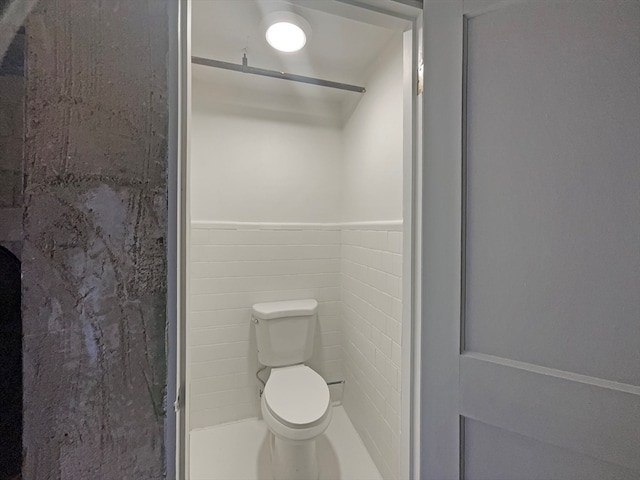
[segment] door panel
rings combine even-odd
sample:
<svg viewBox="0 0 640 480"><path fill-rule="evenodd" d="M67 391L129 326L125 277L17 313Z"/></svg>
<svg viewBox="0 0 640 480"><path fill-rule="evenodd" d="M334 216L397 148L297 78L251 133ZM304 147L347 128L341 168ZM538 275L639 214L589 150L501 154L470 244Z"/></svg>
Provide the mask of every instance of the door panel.
<svg viewBox="0 0 640 480"><path fill-rule="evenodd" d="M572 374L565 372L473 353L466 353L460 357L460 414L466 418L477 419L500 428L516 432L531 438L615 464L640 472L640 459L638 443L640 436L640 396L640 388Z"/></svg>
<svg viewBox="0 0 640 480"><path fill-rule="evenodd" d="M425 40L423 248L422 405L422 477L435 479L640 478L640 134L640 2L636 0L579 1L425 0Z"/></svg>
<svg viewBox="0 0 640 480"><path fill-rule="evenodd" d="M640 119L637 56L638 45L637 2L620 2L551 3L531 2L504 8L469 18L467 31L466 174L467 191L465 349L640 386L640 300L640 252L637 229L640 224L638 142Z"/></svg>
<svg viewBox="0 0 640 480"><path fill-rule="evenodd" d="M465 471L467 477L479 480L511 480L521 478L538 478L548 480L637 480L637 473L563 448L559 448L509 431L471 420L465 420ZM505 463L505 457L511 460Z"/></svg>

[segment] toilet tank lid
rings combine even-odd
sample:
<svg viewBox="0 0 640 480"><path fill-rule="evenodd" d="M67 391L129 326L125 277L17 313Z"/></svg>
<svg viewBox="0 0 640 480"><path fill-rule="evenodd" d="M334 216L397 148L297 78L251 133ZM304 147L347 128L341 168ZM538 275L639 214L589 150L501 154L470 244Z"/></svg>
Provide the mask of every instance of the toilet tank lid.
<svg viewBox="0 0 640 480"><path fill-rule="evenodd" d="M319 303L314 299L305 299L303 300L258 303L253 305L253 316L258 319L267 320L277 318L282 318L296 316L306 316L315 314Z"/></svg>

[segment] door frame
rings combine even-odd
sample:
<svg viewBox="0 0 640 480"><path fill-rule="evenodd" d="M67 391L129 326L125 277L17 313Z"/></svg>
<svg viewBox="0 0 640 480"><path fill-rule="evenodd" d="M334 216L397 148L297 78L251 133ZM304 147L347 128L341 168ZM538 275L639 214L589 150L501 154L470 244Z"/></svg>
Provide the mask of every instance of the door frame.
<svg viewBox="0 0 640 480"><path fill-rule="evenodd" d="M165 405L165 460L167 479L185 479L188 454L187 428L188 422L188 410L184 408L187 376L186 347L186 314L188 310L189 250L190 232L187 221L189 217L189 200L188 193L191 102L191 71L189 59L191 55L191 0L168 1L169 35L169 47L167 81L169 112L168 155L168 180L167 277L167 335L166 339L167 373L167 385Z"/></svg>
<svg viewBox="0 0 640 480"><path fill-rule="evenodd" d="M421 405L420 433L422 474L426 478L460 478L460 453L459 444L463 430L460 425L458 389L459 367L458 356L461 345L460 312L461 295L462 189L461 177L462 161L462 127L459 116L451 112L462 112L463 70L463 0L449 0L445 2L425 0L424 9L424 35L425 89L423 95L424 146L422 179L424 189L422 219L423 236L422 253L422 270L429 273L423 279L421 294L423 299L421 343L421 397L426 400ZM448 141L437 141L444 138Z"/></svg>
<svg viewBox="0 0 640 480"><path fill-rule="evenodd" d="M165 429L165 453L168 478L189 479L189 457L187 393L188 359L186 317L189 310L190 210L188 183L190 156L191 82L191 0L180 0L169 5L169 27L170 41L168 79L169 99L169 183L167 330L167 387ZM403 124L403 280L401 399L400 478L420 479L420 437L421 319L422 265L421 259L422 217L422 148L423 96L418 94L418 70L422 64L423 40L422 30L423 14L420 0L332 0L331 4L338 12L347 7L361 8L361 15L385 14L391 23L406 22L407 26L403 34ZM314 4L308 0L297 0L299 4Z"/></svg>

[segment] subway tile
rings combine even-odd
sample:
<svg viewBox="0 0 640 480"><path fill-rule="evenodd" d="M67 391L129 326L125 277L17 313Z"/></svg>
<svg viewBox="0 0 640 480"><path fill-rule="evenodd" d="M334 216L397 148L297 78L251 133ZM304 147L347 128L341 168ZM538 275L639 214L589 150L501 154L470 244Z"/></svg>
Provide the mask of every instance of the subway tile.
<svg viewBox="0 0 640 480"><path fill-rule="evenodd" d="M344 351L340 360L328 360L322 363L321 367L323 371L323 375L327 381L344 380L343 367L343 363L342 358L344 355Z"/></svg>
<svg viewBox="0 0 640 480"><path fill-rule="evenodd" d="M242 341L240 342L224 343L220 344L200 346L192 346L190 349L190 357L192 362L206 362L234 358L248 357L249 351L249 341Z"/></svg>
<svg viewBox="0 0 640 480"><path fill-rule="evenodd" d="M402 299L402 278L392 275L386 275L386 279L387 283L385 291L394 298L398 299Z"/></svg>
<svg viewBox="0 0 640 480"><path fill-rule="evenodd" d="M340 312L340 301L325 301L319 302L318 311L319 316L325 316L338 315Z"/></svg>
<svg viewBox="0 0 640 480"><path fill-rule="evenodd" d="M191 278L206 278L208 273L208 262L200 262L192 261L190 265L190 269L189 273Z"/></svg>
<svg viewBox="0 0 640 480"><path fill-rule="evenodd" d="M340 296L339 287L321 287L315 288L275 291L263 291L220 294L200 294L191 296L191 302L192 312L205 311L246 308L251 306L256 303L287 300L297 300L309 298L314 298L319 301L337 301Z"/></svg>
<svg viewBox="0 0 640 480"><path fill-rule="evenodd" d="M236 410L235 406L226 406L205 411L205 421L210 424L215 425L227 423L235 421Z"/></svg>
<svg viewBox="0 0 640 480"><path fill-rule="evenodd" d="M385 409L385 399L380 392L374 390L372 399L376 409L379 413L380 415L384 415Z"/></svg>
<svg viewBox="0 0 640 480"><path fill-rule="evenodd" d="M386 327L385 331L387 336L396 343L399 344L401 343L401 323L394 318L388 316L386 319Z"/></svg>
<svg viewBox="0 0 640 480"><path fill-rule="evenodd" d="M385 355L386 359L391 359L392 351L392 340L386 334L382 333L379 339L379 343L378 347L381 352Z"/></svg>
<svg viewBox="0 0 640 480"><path fill-rule="evenodd" d="M339 315L322 315L318 314L318 320L320 331L323 335L332 333L337 335L342 339L341 322Z"/></svg>
<svg viewBox="0 0 640 480"><path fill-rule="evenodd" d="M390 296L383 293L378 296L378 305L375 306L388 315L393 315L393 305L394 299Z"/></svg>
<svg viewBox="0 0 640 480"><path fill-rule="evenodd" d="M308 229L304 228L290 229L263 229L253 228L249 229L210 229L208 243L212 245L314 245L324 245L329 244L340 245L341 241L341 234L340 230L322 229Z"/></svg>
<svg viewBox="0 0 640 480"><path fill-rule="evenodd" d="M204 245L208 244L208 231L201 229L191 229L191 245Z"/></svg>
<svg viewBox="0 0 640 480"><path fill-rule="evenodd" d="M187 340L192 333L193 329L207 327L212 326L212 321L213 313L205 311L196 312L190 311L187 317Z"/></svg>
<svg viewBox="0 0 640 480"><path fill-rule="evenodd" d="M216 292L217 294L247 292L253 292L269 290L290 290L304 288L333 287L339 283L339 273L319 273L317 274L281 275L238 277L212 278L194 278L191 283L191 292L193 295L204 294L211 292Z"/></svg>
<svg viewBox="0 0 640 480"><path fill-rule="evenodd" d="M215 361L199 362L193 362L191 358L189 367L191 375L191 379L206 378L221 375L225 375L248 372L249 365L248 358L228 358Z"/></svg>
<svg viewBox="0 0 640 480"><path fill-rule="evenodd" d="M391 389L388 398L387 396L387 401L392 410L398 415L400 414L401 402L401 395L399 391L395 389Z"/></svg>
<svg viewBox="0 0 640 480"><path fill-rule="evenodd" d="M355 232L352 230L347 229L343 229L341 232L341 241L342 245L353 245L355 242Z"/></svg>
<svg viewBox="0 0 640 480"><path fill-rule="evenodd" d="M399 299L393 299L392 302L392 309L391 316L399 322L402 322L402 312L403 308L402 301Z"/></svg>
<svg viewBox="0 0 640 480"><path fill-rule="evenodd" d="M394 364L399 368L401 368L401 348L399 344L395 342L393 342L392 347L392 354L391 359Z"/></svg>
<svg viewBox="0 0 640 480"><path fill-rule="evenodd" d="M190 342L191 346L201 346L222 344L234 342L249 341L249 334L250 324L248 318L244 325L240 325L200 329L192 329L193 334L190 337Z"/></svg>
<svg viewBox="0 0 640 480"><path fill-rule="evenodd" d="M322 345L326 346L341 345L343 335L341 331L334 330L329 332L323 333L320 334L320 337Z"/></svg>
<svg viewBox="0 0 640 480"><path fill-rule="evenodd" d="M381 270L388 274L393 274L393 264L394 254L387 252L381 252L382 267Z"/></svg>
<svg viewBox="0 0 640 480"><path fill-rule="evenodd" d="M258 399L256 398L258 395L257 390L254 396L255 400L252 402L247 402L239 403L235 405L235 418L232 420L236 421L245 419L250 418L255 418L260 416L260 407Z"/></svg>
<svg viewBox="0 0 640 480"><path fill-rule="evenodd" d="M194 398L194 402L201 405L203 404L212 407L220 407L231 406L238 403L247 401L247 399L259 393L249 388L240 388L236 389L226 390L197 395Z"/></svg>
<svg viewBox="0 0 640 480"><path fill-rule="evenodd" d="M205 411L196 411L193 405L191 403L189 406L189 426L191 430L209 427L213 424L208 422L207 416Z"/></svg>
<svg viewBox="0 0 640 480"><path fill-rule="evenodd" d="M340 230L302 230L299 234L299 243L317 245L341 245L341 234Z"/></svg>
<svg viewBox="0 0 640 480"><path fill-rule="evenodd" d="M375 242L374 238L375 232L371 230L367 230L365 231L361 231L362 238L361 241L361 245L365 248L369 249L373 249L374 247Z"/></svg>
<svg viewBox="0 0 640 480"><path fill-rule="evenodd" d="M383 353L379 350L375 350L375 366L378 371L379 372L383 374L384 374L386 367L386 358Z"/></svg>
<svg viewBox="0 0 640 480"><path fill-rule="evenodd" d="M392 273L397 276L400 277L402 276L402 255L398 254L393 254L392 257Z"/></svg>
<svg viewBox="0 0 640 480"><path fill-rule="evenodd" d="M379 270L373 269L369 269L369 275L368 277L369 281L369 285L382 292L386 291L387 287L387 274Z"/></svg>
<svg viewBox="0 0 640 480"><path fill-rule="evenodd" d="M376 327L379 331L383 332L386 331L386 317L384 313L376 308L370 311L369 320L372 325Z"/></svg>
<svg viewBox="0 0 640 480"><path fill-rule="evenodd" d="M399 389L399 369L391 361L387 361L385 375L387 380L393 388Z"/></svg>
<svg viewBox="0 0 640 480"><path fill-rule="evenodd" d="M400 254L402 253L402 232L389 232L388 239L388 245L387 250L393 253Z"/></svg>
<svg viewBox="0 0 640 480"><path fill-rule="evenodd" d="M245 387L247 386L249 377L248 373L239 373L235 374L223 375L192 380L190 384L190 389L191 395L198 395L212 392L228 390Z"/></svg>
<svg viewBox="0 0 640 480"><path fill-rule="evenodd" d="M378 250L388 250L388 231L373 231L373 244L372 248Z"/></svg>
<svg viewBox="0 0 640 480"><path fill-rule="evenodd" d="M234 309L218 311L192 311L189 315L188 319L189 327L189 334L192 334L195 330L203 328L239 325L249 324L251 312L251 308L241 308L239 309Z"/></svg>
<svg viewBox="0 0 640 480"><path fill-rule="evenodd" d="M374 250L370 250L368 253L368 265L372 268L382 271L384 267L384 258L385 252Z"/></svg>
<svg viewBox="0 0 640 480"><path fill-rule="evenodd" d="M342 358L342 347L339 345L334 345L330 346L323 346L319 352L323 361L337 360Z"/></svg>
<svg viewBox="0 0 640 480"><path fill-rule="evenodd" d="M347 228L342 229L274 228L203 229L192 235L191 289L190 342L191 399L198 409L191 411L191 427L197 428L259 415L257 389L253 378L256 360L255 344L250 343L250 313L252 303L287 299L314 298L319 299L318 330L314 355L309 364L328 381L346 379L343 402L355 427L374 456L380 456L379 467L384 478L397 478L400 397L399 386L401 315L402 233L394 230Z"/></svg>
<svg viewBox="0 0 640 480"><path fill-rule="evenodd" d="M399 368L401 361L400 332L400 315L395 319L393 315L401 306L402 232L368 230L362 232L359 239L347 230L343 235L343 251L342 272L343 276L342 289L345 344L344 364L345 376L348 380L344 404L355 426L372 454L381 457L377 463L384 478L398 478L397 445L399 436L399 417L390 405L392 401L399 410Z"/></svg>
<svg viewBox="0 0 640 480"><path fill-rule="evenodd" d="M191 246L191 250L190 254L191 258L191 262L204 262L208 261L208 245L201 245L197 244Z"/></svg>
<svg viewBox="0 0 640 480"><path fill-rule="evenodd" d="M244 277L278 275L321 274L325 273L327 274L332 273L336 274L340 272L340 259L299 259L297 260L280 260L228 261L192 263L191 270L191 278L211 278Z"/></svg>
<svg viewBox="0 0 640 480"><path fill-rule="evenodd" d="M388 403L385 406L385 420L388 424L390 428L391 432L400 432L400 418L398 414L392 409Z"/></svg>
<svg viewBox="0 0 640 480"><path fill-rule="evenodd" d="M191 248L202 247L203 253L198 248L198 254L195 258L200 261L202 255L204 255L204 260L212 262L229 261L285 260L320 259L335 259L340 257L340 247L337 245L207 245L203 246L194 246Z"/></svg>
<svg viewBox="0 0 640 480"><path fill-rule="evenodd" d="M363 354L366 359L370 364L374 364L375 360L375 345L368 341L364 341L361 346L361 350Z"/></svg>

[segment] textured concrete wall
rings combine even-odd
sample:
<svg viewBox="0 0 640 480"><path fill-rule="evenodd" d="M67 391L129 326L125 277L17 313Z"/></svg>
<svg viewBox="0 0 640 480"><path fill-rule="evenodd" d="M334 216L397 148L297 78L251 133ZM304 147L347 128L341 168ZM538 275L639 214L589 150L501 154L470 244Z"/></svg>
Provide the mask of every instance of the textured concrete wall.
<svg viewBox="0 0 640 480"><path fill-rule="evenodd" d="M22 185L21 176L23 149L23 122L24 100L24 80L23 76L5 75L0 74L0 209L15 208L20 208L22 203Z"/></svg>
<svg viewBox="0 0 640 480"><path fill-rule="evenodd" d="M168 48L167 0L42 0L27 22L27 74L23 278L24 365L25 392L24 409L24 479L156 479L165 477L163 431L166 366L165 341L167 197L166 189L167 141L166 57Z"/></svg>

